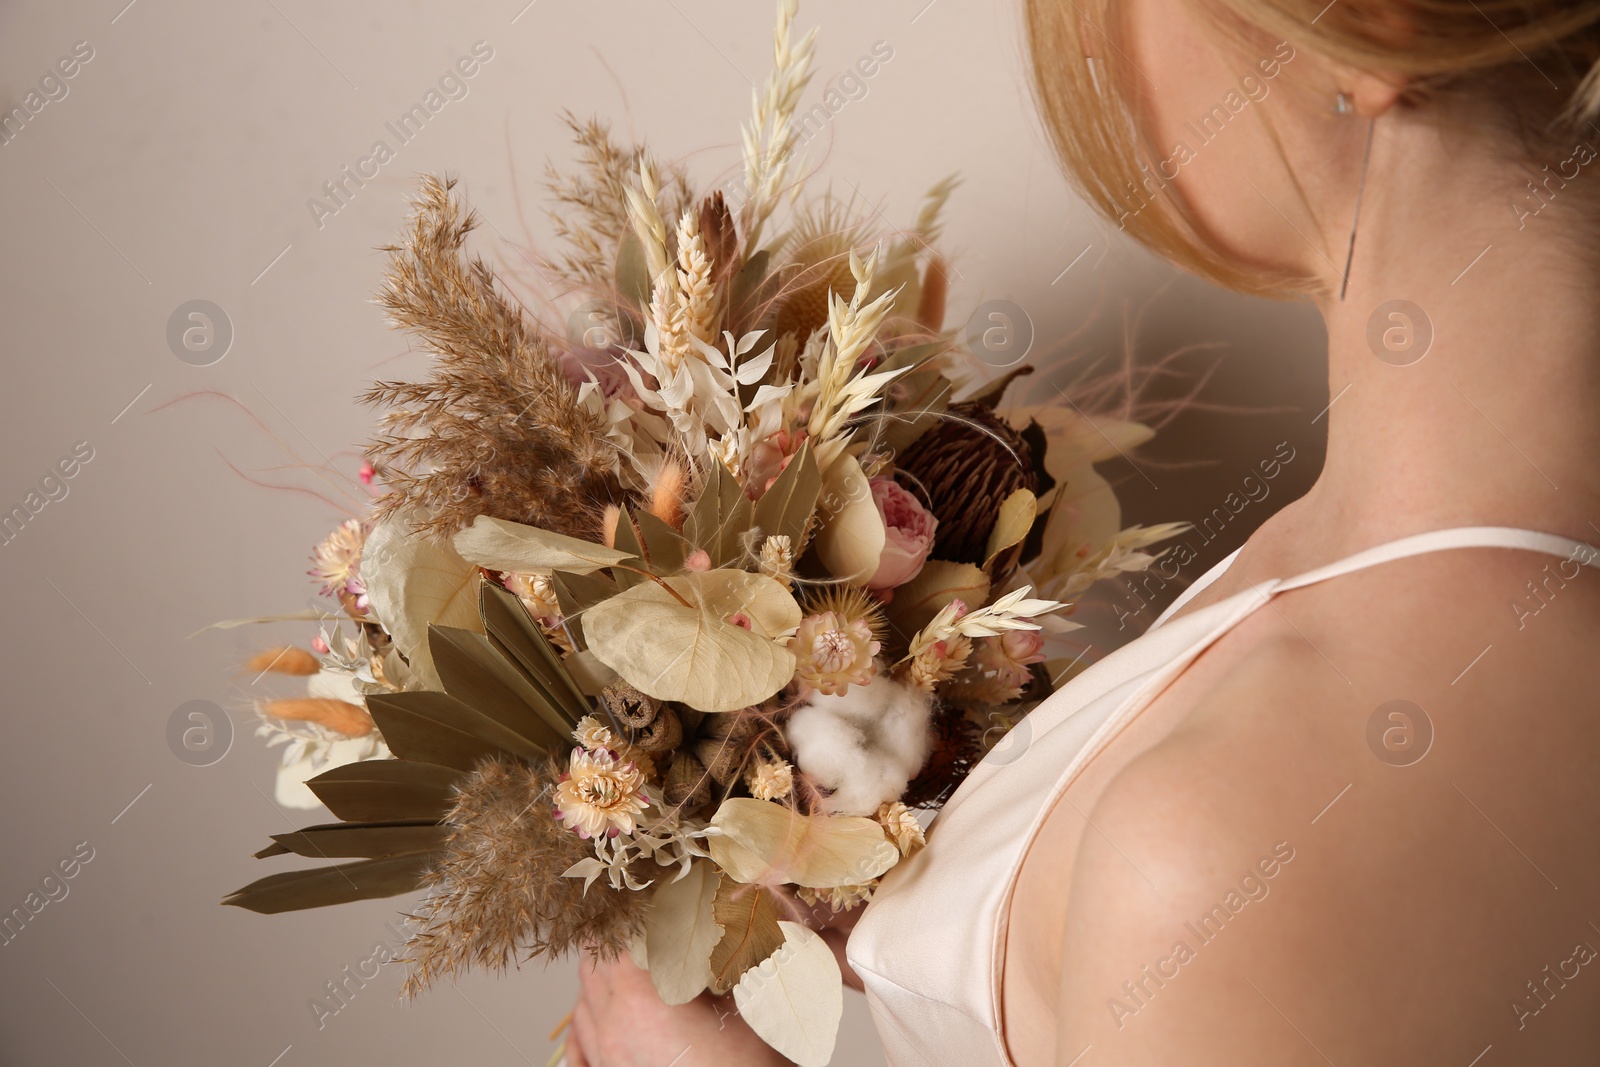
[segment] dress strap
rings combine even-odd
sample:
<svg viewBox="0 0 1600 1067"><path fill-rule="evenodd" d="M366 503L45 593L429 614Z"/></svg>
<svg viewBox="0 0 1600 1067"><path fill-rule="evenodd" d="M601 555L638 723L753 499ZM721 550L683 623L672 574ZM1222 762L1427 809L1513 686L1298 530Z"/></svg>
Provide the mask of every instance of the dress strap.
<svg viewBox="0 0 1600 1067"><path fill-rule="evenodd" d="M1490 526L1473 526L1435 530L1396 539L1356 553L1335 562L1285 580L1277 585L1275 591L1282 591L1301 587L1390 561L1440 550L1460 548L1495 547L1523 550L1564 557L1578 563L1600 567L1600 550L1585 542L1559 535L1518 528Z"/></svg>
<svg viewBox="0 0 1600 1067"><path fill-rule="evenodd" d="M1242 545L1205 572L1180 593L1158 616L1151 626L1152 630L1161 625L1170 617L1222 575L1231 565L1242 550Z"/></svg>

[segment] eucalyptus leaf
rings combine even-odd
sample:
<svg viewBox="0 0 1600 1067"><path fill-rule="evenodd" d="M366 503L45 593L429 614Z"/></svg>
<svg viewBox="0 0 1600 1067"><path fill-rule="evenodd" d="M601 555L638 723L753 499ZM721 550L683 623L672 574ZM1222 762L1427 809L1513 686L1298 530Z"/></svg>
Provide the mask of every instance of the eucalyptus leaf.
<svg viewBox="0 0 1600 1067"><path fill-rule="evenodd" d="M1000 554L1020 544L1029 534L1037 517L1037 499L1030 490L1023 488L1012 492L1002 503L986 547L984 568L987 569Z"/></svg>
<svg viewBox="0 0 1600 1067"><path fill-rule="evenodd" d="M780 919L778 924L786 940L767 960L746 972L732 993L742 1019L768 1044L801 1067L825 1067L832 1059L843 1008L842 975L832 950L819 934L798 923Z"/></svg>
<svg viewBox="0 0 1600 1067"><path fill-rule="evenodd" d="M362 553L362 574L373 612L393 639L394 645L409 663L412 685L426 689L440 689L440 682L432 663L428 645L428 626L436 624L481 631L482 623L477 609L479 570L448 546L441 546L409 528L410 518L399 515L380 521L368 536Z"/></svg>
<svg viewBox="0 0 1600 1067"><path fill-rule="evenodd" d="M646 951L651 979L664 1004L679 1005L689 1002L706 989L712 978L711 953L723 936L723 930L715 921L713 909L719 877L714 864L704 860L693 860L683 878L657 883L646 919Z"/></svg>
<svg viewBox="0 0 1600 1067"><path fill-rule="evenodd" d="M453 539L455 550L466 560L491 570L529 574L542 574L557 570L586 574L633 560L631 554L613 548L511 521L479 514L471 526L457 532Z"/></svg>
<svg viewBox="0 0 1600 1067"><path fill-rule="evenodd" d="M643 545L628 509L622 508L619 513L613 537L616 549L642 561L644 553ZM626 589L648 580L645 576L633 571L618 568L612 573L620 589Z"/></svg>
<svg viewBox="0 0 1600 1067"><path fill-rule="evenodd" d="M639 511L632 516L644 543L644 549L651 567L658 573L668 574L681 570L686 554L685 543L681 534L666 522L648 511Z"/></svg>
<svg viewBox="0 0 1600 1067"><path fill-rule="evenodd" d="M822 486L820 473L808 440L791 459L773 483L756 502L754 510L754 525L766 536L787 536L797 558L804 546L804 539L816 509Z"/></svg>
<svg viewBox="0 0 1600 1067"><path fill-rule="evenodd" d="M719 567L737 559L741 553L740 536L748 530L752 522L753 507L736 478L721 461L713 461L701 493L685 518L684 535L693 547L707 551L713 565Z"/></svg>
<svg viewBox="0 0 1600 1067"><path fill-rule="evenodd" d="M616 582L599 573L582 574L568 571L557 570L552 572L551 579L556 588L563 615L569 618L580 615L590 607L615 595L620 590Z"/></svg>

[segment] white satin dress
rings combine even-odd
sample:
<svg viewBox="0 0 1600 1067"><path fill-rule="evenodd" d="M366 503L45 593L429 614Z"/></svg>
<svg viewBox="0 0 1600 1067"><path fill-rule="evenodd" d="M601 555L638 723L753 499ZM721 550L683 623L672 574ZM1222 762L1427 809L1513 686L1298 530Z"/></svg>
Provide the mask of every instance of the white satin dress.
<svg viewBox="0 0 1600 1067"><path fill-rule="evenodd" d="M1166 619L1229 567L1237 551L1204 574L1158 618L1149 631L1083 671L1025 717L970 773L929 826L926 847L887 872L847 941L847 958L864 983L866 997L890 1067L1015 1067L1001 1034L1001 986L1009 905L1024 854L1054 804L1090 759L1206 648L1276 594L1400 558L1452 548L1493 547L1528 550L1599 566L1600 549L1558 535L1505 527L1461 527L1424 533L1388 542L1291 579L1270 579L1168 623Z"/></svg>

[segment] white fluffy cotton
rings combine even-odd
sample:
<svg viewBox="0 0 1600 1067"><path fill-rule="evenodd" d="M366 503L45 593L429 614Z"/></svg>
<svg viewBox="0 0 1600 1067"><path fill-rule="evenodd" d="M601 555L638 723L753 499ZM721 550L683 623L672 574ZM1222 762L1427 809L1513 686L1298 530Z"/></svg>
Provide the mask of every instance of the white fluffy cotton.
<svg viewBox="0 0 1600 1067"><path fill-rule="evenodd" d="M934 739L930 721L932 703L926 694L896 683L881 672L866 686L851 685L842 697L814 693L805 704L793 712L784 729L799 768L833 793L825 805L832 814L873 815L881 804L898 799L929 756Z"/></svg>

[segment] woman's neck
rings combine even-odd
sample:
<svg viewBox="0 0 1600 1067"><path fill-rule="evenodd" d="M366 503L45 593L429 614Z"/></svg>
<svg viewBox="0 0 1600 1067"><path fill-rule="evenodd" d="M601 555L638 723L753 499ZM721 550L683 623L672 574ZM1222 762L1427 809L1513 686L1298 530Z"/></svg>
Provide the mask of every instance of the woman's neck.
<svg viewBox="0 0 1600 1067"><path fill-rule="evenodd" d="M1544 209L1527 189L1508 188L1504 165L1477 167L1451 155L1446 139L1380 119L1346 295L1325 300L1331 406L1321 418L1328 432L1327 461L1317 483L1280 525L1310 539L1305 549L1321 557L1410 533L1453 525L1506 525L1538 528L1600 542L1600 304L1595 298L1597 274L1580 247L1596 227L1576 183L1600 183L1600 159L1592 158L1563 189L1553 180ZM1527 197L1520 212L1512 206L1519 191Z"/></svg>

